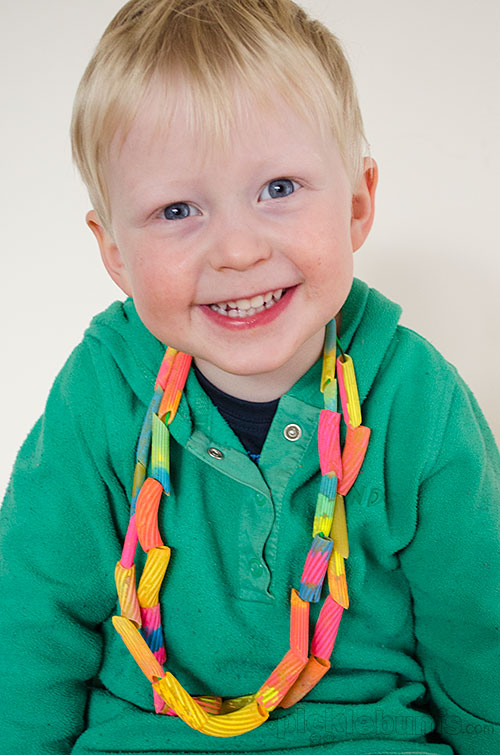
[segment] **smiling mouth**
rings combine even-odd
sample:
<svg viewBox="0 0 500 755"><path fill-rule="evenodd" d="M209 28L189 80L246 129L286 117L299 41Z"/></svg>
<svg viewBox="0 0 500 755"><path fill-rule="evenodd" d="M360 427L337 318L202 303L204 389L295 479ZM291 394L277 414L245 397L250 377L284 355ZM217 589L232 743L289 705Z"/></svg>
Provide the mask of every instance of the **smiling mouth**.
<svg viewBox="0 0 500 755"><path fill-rule="evenodd" d="M248 317L272 308L281 298L288 289L278 289L247 299L238 299L209 305L212 310L217 313L230 318L243 318Z"/></svg>

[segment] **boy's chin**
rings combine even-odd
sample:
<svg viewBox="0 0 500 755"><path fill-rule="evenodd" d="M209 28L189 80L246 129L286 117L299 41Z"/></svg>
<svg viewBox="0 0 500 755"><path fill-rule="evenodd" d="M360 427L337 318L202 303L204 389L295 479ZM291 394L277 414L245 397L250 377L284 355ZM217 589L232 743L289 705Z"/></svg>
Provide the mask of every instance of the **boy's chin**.
<svg viewBox="0 0 500 755"><path fill-rule="evenodd" d="M226 359L214 362L198 357L193 358L197 367L208 380L218 388L230 395L251 401L269 401L280 397L288 391L294 384L318 359L322 350L323 340L321 337L318 341L318 348L297 351L291 354L276 354L261 355L257 358L247 358L242 354Z"/></svg>

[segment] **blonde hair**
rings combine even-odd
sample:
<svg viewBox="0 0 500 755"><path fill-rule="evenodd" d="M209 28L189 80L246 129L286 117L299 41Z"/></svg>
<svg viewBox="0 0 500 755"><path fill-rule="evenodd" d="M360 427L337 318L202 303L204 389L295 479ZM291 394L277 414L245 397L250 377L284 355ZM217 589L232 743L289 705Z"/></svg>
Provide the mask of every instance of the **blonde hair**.
<svg viewBox="0 0 500 755"><path fill-rule="evenodd" d="M130 0L117 14L106 29L84 74L76 95L71 130L73 157L87 187L92 204L103 224L109 228L111 220L104 171L112 141L119 131L124 139L154 80L161 81L165 89L165 117L175 109L175 102L169 101L169 85L181 79L189 84L184 106L188 114L186 127L214 139L224 139L242 115L243 102L237 98L240 92L248 94L256 105L274 105L277 92L300 115L323 130L328 128L335 137L353 189L361 178L363 151L366 145L361 115L349 66L338 41L324 25L312 19L291 0Z"/></svg>

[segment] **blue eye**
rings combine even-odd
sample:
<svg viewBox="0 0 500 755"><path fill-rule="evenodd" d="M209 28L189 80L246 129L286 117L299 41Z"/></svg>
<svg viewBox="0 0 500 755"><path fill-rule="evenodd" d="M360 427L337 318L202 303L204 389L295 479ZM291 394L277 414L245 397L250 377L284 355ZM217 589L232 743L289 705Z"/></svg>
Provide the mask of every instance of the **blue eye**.
<svg viewBox="0 0 500 755"><path fill-rule="evenodd" d="M259 199L274 199L288 196L296 191L300 186L298 183L290 179L284 178L280 178L272 181L264 188L259 197Z"/></svg>
<svg viewBox="0 0 500 755"><path fill-rule="evenodd" d="M164 218L168 220L174 220L183 219L190 216L199 214L199 211L194 207L185 202L179 202L169 205L163 209L163 214Z"/></svg>

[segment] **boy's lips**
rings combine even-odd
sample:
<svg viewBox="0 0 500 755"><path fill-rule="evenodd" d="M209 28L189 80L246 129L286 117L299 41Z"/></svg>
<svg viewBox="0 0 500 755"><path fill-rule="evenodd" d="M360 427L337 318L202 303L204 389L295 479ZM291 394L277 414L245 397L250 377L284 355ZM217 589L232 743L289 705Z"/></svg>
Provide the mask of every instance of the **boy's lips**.
<svg viewBox="0 0 500 755"><path fill-rule="evenodd" d="M201 306L202 311L215 322L227 328L233 329L250 328L266 324L276 318L288 305L298 286L294 286L289 288L277 289L246 299L237 299Z"/></svg>

